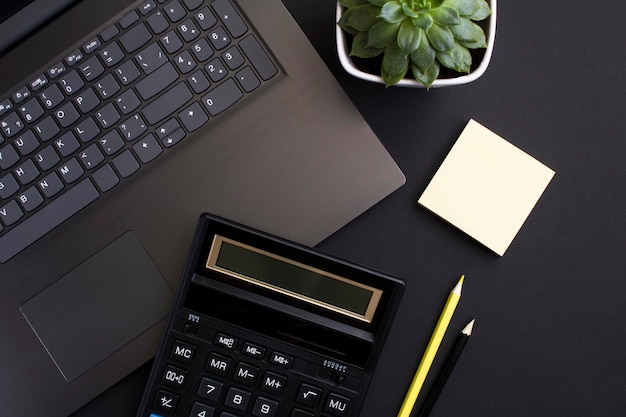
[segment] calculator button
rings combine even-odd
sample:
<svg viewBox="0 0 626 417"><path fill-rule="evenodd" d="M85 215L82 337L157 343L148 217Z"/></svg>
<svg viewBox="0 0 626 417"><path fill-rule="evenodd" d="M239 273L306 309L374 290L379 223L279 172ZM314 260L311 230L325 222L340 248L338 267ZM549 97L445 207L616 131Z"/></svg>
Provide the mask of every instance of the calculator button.
<svg viewBox="0 0 626 417"><path fill-rule="evenodd" d="M321 388L304 383L303 382L296 398L296 402L312 407L317 407L323 391Z"/></svg>
<svg viewBox="0 0 626 417"><path fill-rule="evenodd" d="M224 347L228 349L232 350L236 347L237 341L239 339L226 335L217 333L214 343L217 345Z"/></svg>
<svg viewBox="0 0 626 417"><path fill-rule="evenodd" d="M175 413L178 403L180 397L177 395L160 389L157 393L154 404L155 409L169 413Z"/></svg>
<svg viewBox="0 0 626 417"><path fill-rule="evenodd" d="M331 393L328 397L325 407L325 411L334 415L342 417L347 415L349 407L350 402L350 398L345 397L334 393Z"/></svg>
<svg viewBox="0 0 626 417"><path fill-rule="evenodd" d="M251 393L234 387L231 387L229 390L224 403L226 407L232 408L238 411L246 411L251 395Z"/></svg>
<svg viewBox="0 0 626 417"><path fill-rule="evenodd" d="M240 362L237 367L235 373L233 377L234 380L251 386L254 385L257 379L260 372L260 369L257 367L246 363Z"/></svg>
<svg viewBox="0 0 626 417"><path fill-rule="evenodd" d="M284 368L291 368L293 361L293 357L277 352L273 352L270 359L270 363L277 365Z"/></svg>
<svg viewBox="0 0 626 417"><path fill-rule="evenodd" d="M180 389L184 387L187 377L188 373L187 371L170 365L168 365L165 370L162 380L163 383L172 387Z"/></svg>
<svg viewBox="0 0 626 417"><path fill-rule="evenodd" d="M297 409L297 408L293 410L290 416L291 417L314 417L316 416L312 413L299 409Z"/></svg>
<svg viewBox="0 0 626 417"><path fill-rule="evenodd" d="M189 417L213 417L215 412L215 408L198 402L195 402L190 413Z"/></svg>
<svg viewBox="0 0 626 417"><path fill-rule="evenodd" d="M284 389L287 382L287 378L288 377L268 371L264 374L260 389L266 392L277 395L281 395Z"/></svg>
<svg viewBox="0 0 626 417"><path fill-rule="evenodd" d="M197 395L202 398L215 402L218 402L223 388L223 383L213 380L209 378L203 377L197 392Z"/></svg>
<svg viewBox="0 0 626 417"><path fill-rule="evenodd" d="M229 370L231 362L231 358L216 353L212 353L209 357L208 362L207 360L206 370L212 373L222 376L226 376Z"/></svg>
<svg viewBox="0 0 626 417"><path fill-rule="evenodd" d="M175 341L170 354L170 358L186 363L192 363L193 359L196 348L196 346L182 342L178 340Z"/></svg>
<svg viewBox="0 0 626 417"><path fill-rule="evenodd" d="M258 397L256 401L252 410L252 415L256 417L274 417L278 408L279 403L276 401L261 397Z"/></svg>
<svg viewBox="0 0 626 417"><path fill-rule="evenodd" d="M250 356L257 359L261 359L264 357L265 353L265 348L255 345L251 343L248 342L243 345L242 353L248 356Z"/></svg>

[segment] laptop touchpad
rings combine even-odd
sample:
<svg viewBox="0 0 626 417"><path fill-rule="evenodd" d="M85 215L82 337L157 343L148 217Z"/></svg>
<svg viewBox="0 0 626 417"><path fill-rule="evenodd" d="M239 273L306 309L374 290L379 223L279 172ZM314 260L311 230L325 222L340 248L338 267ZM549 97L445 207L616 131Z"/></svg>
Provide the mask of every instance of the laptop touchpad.
<svg viewBox="0 0 626 417"><path fill-rule="evenodd" d="M128 232L123 235L23 305L21 311L66 380L72 381L159 321L169 313L173 296L173 292L133 232Z"/></svg>

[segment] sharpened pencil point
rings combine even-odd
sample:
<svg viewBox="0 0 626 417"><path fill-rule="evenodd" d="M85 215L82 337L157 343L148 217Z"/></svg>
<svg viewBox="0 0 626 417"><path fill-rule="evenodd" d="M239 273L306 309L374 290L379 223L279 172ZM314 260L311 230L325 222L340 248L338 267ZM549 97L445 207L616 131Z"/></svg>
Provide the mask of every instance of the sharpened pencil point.
<svg viewBox="0 0 626 417"><path fill-rule="evenodd" d="M468 323L462 331L461 333L466 334L464 335L470 336L472 332L475 321L475 319L472 320L472 321Z"/></svg>

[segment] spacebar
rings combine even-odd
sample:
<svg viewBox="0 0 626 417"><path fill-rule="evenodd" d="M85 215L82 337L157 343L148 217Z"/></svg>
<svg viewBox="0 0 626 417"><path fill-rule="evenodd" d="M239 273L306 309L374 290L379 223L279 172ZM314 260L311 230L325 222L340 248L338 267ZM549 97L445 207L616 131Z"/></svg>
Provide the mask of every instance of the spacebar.
<svg viewBox="0 0 626 417"><path fill-rule="evenodd" d="M0 263L4 263L65 221L99 197L99 193L89 179L85 179L23 222L0 238Z"/></svg>

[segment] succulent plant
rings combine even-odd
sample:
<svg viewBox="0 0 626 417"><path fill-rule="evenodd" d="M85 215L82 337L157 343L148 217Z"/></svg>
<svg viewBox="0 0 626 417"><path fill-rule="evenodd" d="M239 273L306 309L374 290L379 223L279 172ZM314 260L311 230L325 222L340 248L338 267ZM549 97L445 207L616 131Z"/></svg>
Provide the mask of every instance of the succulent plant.
<svg viewBox="0 0 626 417"><path fill-rule="evenodd" d="M350 55L362 58L373 58L382 54L381 75L387 86L394 85L406 76L410 68L415 79L428 88L440 76L441 65L459 73L470 73L472 58L469 49L486 48L486 37L482 29L476 22L486 19L492 12L486 0L338 0L345 9L339 22L341 29L353 36Z"/></svg>

